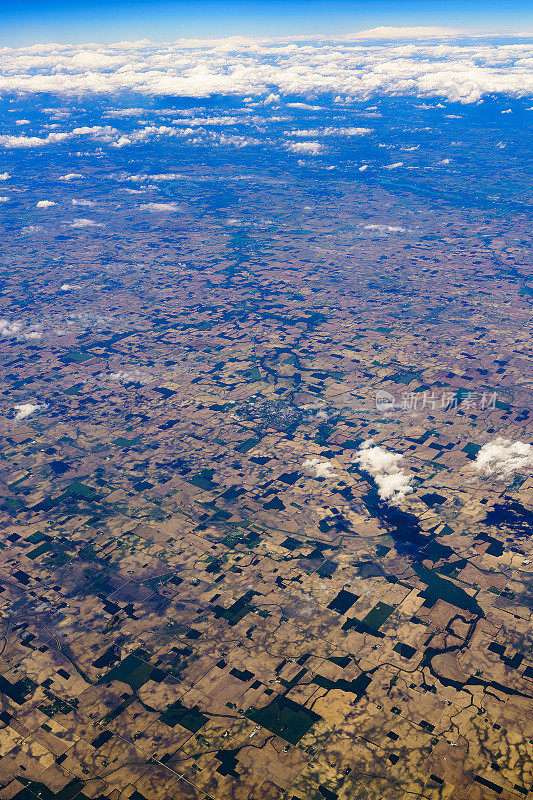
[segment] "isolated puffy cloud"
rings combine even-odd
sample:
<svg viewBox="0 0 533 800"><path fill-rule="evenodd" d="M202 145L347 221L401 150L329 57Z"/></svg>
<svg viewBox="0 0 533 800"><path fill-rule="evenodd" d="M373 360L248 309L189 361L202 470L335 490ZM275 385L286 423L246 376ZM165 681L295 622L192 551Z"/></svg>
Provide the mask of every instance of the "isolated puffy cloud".
<svg viewBox="0 0 533 800"><path fill-rule="evenodd" d="M32 414L38 411L46 409L48 406L45 404L37 404L27 403L25 404L18 404L13 407L16 412L17 412L14 418L16 422L26 418Z"/></svg>
<svg viewBox="0 0 533 800"><path fill-rule="evenodd" d="M303 468L312 473L316 478L331 478L336 476L336 473L331 470L332 465L330 461L322 461L318 458L309 458L304 460L302 464Z"/></svg>
<svg viewBox="0 0 533 800"><path fill-rule="evenodd" d="M176 212L179 208L178 204L173 202L167 203L149 202L151 203L141 204L138 209L153 212Z"/></svg>
<svg viewBox="0 0 533 800"><path fill-rule="evenodd" d="M188 179L188 177L180 173L160 173L157 174L131 175L127 176L127 180L138 182L148 181L153 182L160 182L177 180L182 179Z"/></svg>
<svg viewBox="0 0 533 800"><path fill-rule="evenodd" d="M0 319L0 335L4 337L8 337L15 336L22 332L23 328L23 324L19 322L11 322L5 319Z"/></svg>
<svg viewBox="0 0 533 800"><path fill-rule="evenodd" d="M361 468L373 477L377 486L379 495L382 500L387 500L393 503L399 503L413 490L410 484L411 477L402 470L399 465L403 458L401 454L395 453L378 446L370 439L363 442L354 460Z"/></svg>
<svg viewBox="0 0 533 800"><path fill-rule="evenodd" d="M26 327L25 323L18 321L10 321L6 319L0 319L0 336L5 337L16 337L30 339L39 338L42 336L41 332L33 329Z"/></svg>
<svg viewBox="0 0 533 800"><path fill-rule="evenodd" d="M0 181L5 181L10 179L11 177L11 175L7 172L3 172L5 173L0 173Z"/></svg>
<svg viewBox="0 0 533 800"><path fill-rule="evenodd" d="M8 338L16 337L20 339L33 340L42 338L42 333L37 326L28 325L21 321L11 321L2 318L0 321L0 336Z"/></svg>
<svg viewBox="0 0 533 800"><path fill-rule="evenodd" d="M285 105L290 108L318 111L322 110L322 106L311 105L307 103L301 102L289 102Z"/></svg>
<svg viewBox="0 0 533 800"><path fill-rule="evenodd" d="M149 383L153 380L152 376L136 369L131 370L121 370L102 377L106 377L111 380L123 383L129 383L133 382L144 383L144 384Z"/></svg>
<svg viewBox="0 0 533 800"><path fill-rule="evenodd" d="M68 226L75 229L83 228L87 228L104 227L103 223L98 223L93 220L85 218L75 218Z"/></svg>
<svg viewBox="0 0 533 800"><path fill-rule="evenodd" d="M347 137L360 136L372 133L373 129L365 127L341 127L337 128L333 127L326 127L321 129L302 129L290 131L286 131L285 135L301 137L332 136Z"/></svg>
<svg viewBox="0 0 533 800"><path fill-rule="evenodd" d="M513 442L503 437L498 437L482 446L472 466L483 475L505 478L509 477L516 471L533 469L533 448L531 444L520 441Z"/></svg>
<svg viewBox="0 0 533 800"><path fill-rule="evenodd" d="M56 144L64 141L71 136L67 133L50 133L45 137L4 135L0 135L0 147L6 149L29 148L36 148L52 144Z"/></svg>
<svg viewBox="0 0 533 800"><path fill-rule="evenodd" d="M36 203L36 208L39 208L46 209L50 207L54 206L57 204L55 201L45 200L41 200Z"/></svg>
<svg viewBox="0 0 533 800"><path fill-rule="evenodd" d="M78 206L91 207L95 205L94 201L83 199L71 199L72 205Z"/></svg>
<svg viewBox="0 0 533 800"><path fill-rule="evenodd" d="M130 91L150 95L205 97L215 94L237 95L262 104L280 103L283 97L301 96L301 104L290 103L292 108L315 110L316 97L335 93L343 103L385 94L417 96L423 98L443 96L452 101L475 102L486 95L495 93L518 97L533 94L532 45L523 39L492 41L463 37L453 38L454 32L440 28L389 28L381 27L344 36L328 37L294 36L283 39L255 39L240 37L205 40L181 39L173 43L125 42L108 45L71 45L45 44L19 48L2 48L0 52L0 92L30 93L41 92L70 96L123 94ZM118 109L107 116L138 117L137 109ZM43 142L28 145L28 139L41 137L11 137L26 140L10 146L41 146Z"/></svg>
<svg viewBox="0 0 533 800"><path fill-rule="evenodd" d="M74 180L76 179L80 179L84 177L81 173L68 173L64 175L58 177L59 180L68 181Z"/></svg>
<svg viewBox="0 0 533 800"><path fill-rule="evenodd" d="M110 142L114 140L118 134L117 130L109 126L86 126L74 128L72 131L58 132L52 132L44 136L26 136L0 135L0 147L7 149L34 148L63 143L68 140L82 136L89 136L93 139L103 142Z"/></svg>
<svg viewBox="0 0 533 800"><path fill-rule="evenodd" d="M3 195L5 196L0 196L0 202L3 203L7 202L11 199L9 198L11 197Z"/></svg>
<svg viewBox="0 0 533 800"><path fill-rule="evenodd" d="M400 226L393 226L382 224L367 224L359 226L365 230L374 231L381 233L402 233L407 232L408 229Z"/></svg>
<svg viewBox="0 0 533 800"><path fill-rule="evenodd" d="M315 156L320 155L324 150L323 145L316 141L306 141L304 142L292 142L287 144L286 147L291 152L302 155Z"/></svg>

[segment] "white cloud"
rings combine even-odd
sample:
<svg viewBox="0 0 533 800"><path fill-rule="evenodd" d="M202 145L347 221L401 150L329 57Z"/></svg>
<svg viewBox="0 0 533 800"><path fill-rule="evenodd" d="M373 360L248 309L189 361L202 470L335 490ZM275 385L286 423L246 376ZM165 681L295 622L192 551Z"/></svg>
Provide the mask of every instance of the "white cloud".
<svg viewBox="0 0 533 800"><path fill-rule="evenodd" d="M240 37L204 40L180 39L172 43L122 42L109 45L71 45L45 44L0 50L0 93L29 93L44 92L71 97L90 95L112 96L131 92L162 96L207 97L214 94L237 95L259 104L280 103L285 95L295 108L319 109L318 96L334 93L346 103L382 95L408 95L426 99L444 97L451 101L476 102L484 96L494 94L522 97L533 94L533 77L531 69L532 45L522 37L514 40L455 37L455 31L437 27L379 27L343 36L301 36L255 39ZM3 137L10 147L39 147L43 145L42 137ZM134 119L140 109L116 109L107 115ZM301 105L294 103L294 96L301 95ZM122 145L126 145L129 135L124 135ZM56 133L49 136L71 135Z"/></svg>
<svg viewBox="0 0 533 800"><path fill-rule="evenodd" d="M11 175L7 172L3 172L5 173L0 173L0 181L5 181L10 179L11 177Z"/></svg>
<svg viewBox="0 0 533 800"><path fill-rule="evenodd" d="M387 165L385 165L385 168L390 170L399 168L399 167L403 166L403 162L397 162Z"/></svg>
<svg viewBox="0 0 533 800"><path fill-rule="evenodd" d="M312 473L315 477L319 478L323 477L328 478L336 477L336 473L331 470L332 465L330 461L322 461L318 458L310 458L303 460L302 467Z"/></svg>
<svg viewBox="0 0 533 800"><path fill-rule="evenodd" d="M173 202L167 203L149 202L151 203L141 204L139 207L140 210L144 210L152 212L175 212L179 210L178 204Z"/></svg>
<svg viewBox="0 0 533 800"><path fill-rule="evenodd" d="M98 223L93 220L85 218L75 218L68 226L75 229L83 228L87 228L104 227L103 223Z"/></svg>
<svg viewBox="0 0 533 800"><path fill-rule="evenodd" d="M46 200L41 200L36 203L36 208L40 208L45 209L54 206L58 204L54 201Z"/></svg>
<svg viewBox="0 0 533 800"><path fill-rule="evenodd" d="M396 503L403 501L408 494L413 490L410 484L411 477L402 470L399 465L403 458L401 454L391 452L379 446L375 446L373 440L366 440L361 446L354 460L359 466L373 477L378 488L378 493L381 499Z"/></svg>
<svg viewBox="0 0 533 800"><path fill-rule="evenodd" d="M302 102L290 102L286 104L287 107L305 110L309 110L318 111L322 110L321 106L312 105Z"/></svg>
<svg viewBox="0 0 533 800"><path fill-rule="evenodd" d="M8 196L0 196L0 202L4 203L9 201L10 199L10 197Z"/></svg>
<svg viewBox="0 0 533 800"><path fill-rule="evenodd" d="M320 155L324 151L323 145L316 141L307 141L305 142L292 142L287 144L286 147L289 151L299 154L314 156Z"/></svg>
<svg viewBox="0 0 533 800"><path fill-rule="evenodd" d="M355 39L374 39L378 40L395 39L417 39L450 38L456 37L462 31L441 27L427 27L422 26L404 27L379 26L374 28L351 34L350 38Z"/></svg>
<svg viewBox="0 0 533 800"><path fill-rule="evenodd" d="M107 376L102 376L110 379L110 380L122 382L131 382L150 383L153 379L153 377L136 369L134 370L121 370L111 373Z"/></svg>
<svg viewBox="0 0 533 800"><path fill-rule="evenodd" d="M89 136L97 141L106 142L112 142L118 133L117 130L108 126L75 127L72 131L58 132L52 132L43 137L33 136L24 136L0 135L0 146L5 149L36 148L61 143L80 136Z"/></svg>
<svg viewBox="0 0 533 800"><path fill-rule="evenodd" d="M33 137L6 135L0 135L0 147L7 149L30 148L35 148L59 143L71 137L68 133L50 133L45 137Z"/></svg>
<svg viewBox="0 0 533 800"><path fill-rule="evenodd" d="M29 327L24 323L19 321L15 322L12 322L6 319L0 319L0 336L8 338L16 337L22 339L30 340L34 339L38 339L42 337L42 332L31 326Z"/></svg>
<svg viewBox="0 0 533 800"><path fill-rule="evenodd" d="M14 336L18 334L22 331L23 327L23 323L14 322L10 322L5 319L0 319L0 335L6 337Z"/></svg>
<svg viewBox="0 0 533 800"><path fill-rule="evenodd" d="M81 288L78 284L73 284L65 283L60 286L60 290L66 292L74 290Z"/></svg>
<svg viewBox="0 0 533 800"><path fill-rule="evenodd" d="M113 109L106 111L105 116L111 118L124 118L140 116L146 115L147 111L146 109L138 108L126 108L124 109Z"/></svg>
<svg viewBox="0 0 533 800"><path fill-rule="evenodd" d="M290 131L286 131L285 135L300 137L331 136L349 137L354 136L362 136L373 132L373 129L362 127L337 128L333 127L326 127L321 129L302 129Z"/></svg>
<svg viewBox="0 0 533 800"><path fill-rule="evenodd" d="M151 182L160 182L177 180L185 178L184 174L178 173L159 173L161 174L141 175L132 175L128 176L128 180L136 182L150 181Z"/></svg>
<svg viewBox="0 0 533 800"><path fill-rule="evenodd" d="M42 231L43 230L43 226L39 225L28 225L30 226L25 226L21 229L21 233L26 234L30 234Z"/></svg>
<svg viewBox="0 0 533 800"><path fill-rule="evenodd" d="M359 226L366 230L372 231L376 231L380 233L402 233L407 232L408 229L400 226L392 226L381 224L368 224Z"/></svg>
<svg viewBox="0 0 533 800"><path fill-rule="evenodd" d="M79 206L87 207L91 207L95 205L94 201L83 199L72 199L72 205Z"/></svg>
<svg viewBox="0 0 533 800"><path fill-rule="evenodd" d="M38 411L46 409L48 406L45 404L35 404L27 403L25 404L18 404L13 407L16 412L15 421L19 421L26 418L32 414Z"/></svg>
<svg viewBox="0 0 533 800"><path fill-rule="evenodd" d="M531 444L520 441L513 442L507 438L498 437L481 447L473 464L473 468L487 476L506 478L519 470L533 470L533 448Z"/></svg>
<svg viewBox="0 0 533 800"><path fill-rule="evenodd" d="M84 177L82 174L78 173L69 173L58 177L59 180L68 181L70 181L76 179L80 179Z"/></svg>

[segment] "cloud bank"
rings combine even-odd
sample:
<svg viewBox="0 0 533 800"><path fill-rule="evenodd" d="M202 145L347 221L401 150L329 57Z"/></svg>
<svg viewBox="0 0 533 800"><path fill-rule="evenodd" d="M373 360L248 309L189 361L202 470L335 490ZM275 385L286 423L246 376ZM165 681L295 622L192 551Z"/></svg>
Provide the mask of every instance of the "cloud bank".
<svg viewBox="0 0 533 800"><path fill-rule="evenodd" d="M400 468L399 463L404 459L401 454L391 452L379 446L375 446L371 438L362 443L359 451L356 455L354 460L359 466L373 477L377 485L380 498L394 503L398 503L405 499L406 495L413 491L410 481L411 477Z"/></svg>
<svg viewBox="0 0 533 800"><path fill-rule="evenodd" d="M452 38L454 32L436 28L401 29L378 28L342 37L290 37L286 39L250 39L242 37L214 40L181 39L174 43L124 42L105 46L90 44L81 46L46 44L0 50L0 93L48 93L77 97L85 95L114 95L129 92L147 95L205 97L215 94L270 98L273 104L285 97L293 103L295 94L309 101L323 94L337 95L339 103L381 95L442 96L452 101L475 102L485 95L494 93L517 97L533 95L533 46L523 39L498 43L478 39ZM3 136L3 141L13 147L42 146L41 137ZM50 141L63 134L51 132L46 138Z"/></svg>

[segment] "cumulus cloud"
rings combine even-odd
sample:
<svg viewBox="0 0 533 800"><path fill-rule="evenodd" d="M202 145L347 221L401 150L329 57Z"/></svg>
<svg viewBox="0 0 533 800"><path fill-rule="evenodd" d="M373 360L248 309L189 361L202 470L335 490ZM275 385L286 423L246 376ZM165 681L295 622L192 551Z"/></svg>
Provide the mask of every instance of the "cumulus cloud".
<svg viewBox="0 0 533 800"><path fill-rule="evenodd" d="M80 179L84 177L82 174L78 173L69 173L58 177L59 180L68 181L74 180L76 179Z"/></svg>
<svg viewBox="0 0 533 800"><path fill-rule="evenodd" d="M399 168L399 167L403 166L403 162L397 162L387 165L385 165L385 168L390 170Z"/></svg>
<svg viewBox="0 0 533 800"><path fill-rule="evenodd" d="M11 177L11 175L7 172L2 172L4 173L0 173L0 181L5 181L10 179Z"/></svg>
<svg viewBox="0 0 533 800"><path fill-rule="evenodd" d="M479 472L487 476L506 478L512 475L515 471L533 469L533 448L531 444L520 441L513 442L507 438L497 437L483 446L478 453L476 459L473 463L473 467Z"/></svg>
<svg viewBox="0 0 533 800"><path fill-rule="evenodd" d="M138 382L143 384L149 383L153 380L150 375L141 371L136 369L132 370L121 370L113 372L106 376L108 379L122 383Z"/></svg>
<svg viewBox="0 0 533 800"><path fill-rule="evenodd" d="M79 285L75 284L64 283L60 286L60 290L66 292L74 290L81 288Z"/></svg>
<svg viewBox="0 0 533 800"><path fill-rule="evenodd" d="M311 105L307 103L301 102L291 102L287 103L287 107L305 110L309 110L318 111L322 110L322 106Z"/></svg>
<svg viewBox="0 0 533 800"><path fill-rule="evenodd" d="M372 231L376 231L380 233L402 233L407 232L408 229L400 226L393 226L381 224L368 224L359 226L366 230Z"/></svg>
<svg viewBox="0 0 533 800"><path fill-rule="evenodd" d="M25 226L21 229L21 233L26 234L31 234L39 232L43 230L43 226L39 225L28 225L30 226Z"/></svg>
<svg viewBox="0 0 533 800"><path fill-rule="evenodd" d="M402 470L399 465L403 458L401 454L391 452L379 446L374 445L373 439L364 441L354 459L359 466L373 477L377 486L380 498L396 504L404 500L407 494L413 491L410 481L411 477Z"/></svg>
<svg viewBox="0 0 533 800"><path fill-rule="evenodd" d="M87 207L91 207L95 205L94 201L83 199L72 199L71 201L72 205L79 206Z"/></svg>
<svg viewBox="0 0 533 800"><path fill-rule="evenodd" d="M69 133L50 133L45 137L4 135L0 135L0 147L6 149L29 148L35 148L62 142L69 138Z"/></svg>
<svg viewBox="0 0 533 800"><path fill-rule="evenodd" d="M292 142L287 144L286 146L288 150L294 153L312 156L320 155L324 150L323 146L317 141L306 141L304 142Z"/></svg>
<svg viewBox="0 0 533 800"><path fill-rule="evenodd" d="M5 196L0 196L0 202L3 203L7 202L11 199L9 198L11 197L3 195Z"/></svg>
<svg viewBox="0 0 533 800"><path fill-rule="evenodd" d="M48 200L41 200L36 203L36 208L40 208L45 209L56 205L56 202Z"/></svg>
<svg viewBox="0 0 533 800"><path fill-rule="evenodd" d="M304 460L302 464L303 468L312 473L316 478L331 478L336 476L336 473L331 470L332 465L330 461L322 461L318 458L309 458Z"/></svg>
<svg viewBox="0 0 533 800"><path fill-rule="evenodd" d="M117 130L108 126L86 126L74 128L72 131L58 132L52 132L44 136L24 136L0 135L0 147L6 149L29 148L36 148L61 143L74 138L82 136L89 136L97 141L104 142L112 142L118 134Z"/></svg>
<svg viewBox="0 0 533 800"><path fill-rule="evenodd" d="M11 322L5 319L0 319L0 335L4 337L9 337L14 336L20 333L23 328L23 324L18 322Z"/></svg>
<svg viewBox="0 0 533 800"><path fill-rule="evenodd" d="M141 94L163 96L207 97L214 94L237 95L260 104L281 103L284 96L291 99L291 107L314 111L320 108L315 98L333 93L346 103L356 99L366 100L379 95L408 95L423 98L445 97L450 101L475 102L487 95L497 94L521 97L533 94L533 76L531 70L531 44L524 39L492 41L455 36L455 31L436 27L380 27L343 36L329 37L309 36L255 39L240 37L205 40L181 39L172 43L155 44L148 41L122 42L110 45L71 45L45 44L19 48L3 48L0 52L0 93L28 93L44 92L72 97L87 95L113 96L130 91ZM42 137L3 137L11 147L39 147L43 145ZM139 116L138 109L119 109L107 115L125 118ZM301 105L292 102L296 94L301 96Z"/></svg>
<svg viewBox="0 0 533 800"><path fill-rule="evenodd" d="M176 180L183 179L187 177L180 173L161 173L157 174L132 175L128 176L128 180L136 182L150 181L151 182L158 182L171 181Z"/></svg>
<svg viewBox="0 0 533 800"><path fill-rule="evenodd" d="M75 218L68 226L75 229L86 228L104 227L103 223L98 223L93 220L85 218Z"/></svg>
<svg viewBox="0 0 533 800"><path fill-rule="evenodd" d="M175 212L179 210L178 204L173 202L167 203L150 202L150 203L141 204L138 209L153 212Z"/></svg>
<svg viewBox="0 0 533 800"><path fill-rule="evenodd" d="M337 128L333 127L327 127L320 129L301 129L285 132L286 135L297 137L335 136L344 137L361 136L372 133L373 129L365 127L341 127Z"/></svg>
<svg viewBox="0 0 533 800"><path fill-rule="evenodd" d="M32 414L38 411L46 409L48 406L45 404L37 404L27 403L25 404L18 404L13 407L16 412L17 412L14 418L16 422L26 418Z"/></svg>
<svg viewBox="0 0 533 800"><path fill-rule="evenodd" d="M17 337L17 338L30 340L34 339L38 339L42 337L42 332L34 326L28 326L21 321L10 321L6 319L0 319L0 336L8 338Z"/></svg>

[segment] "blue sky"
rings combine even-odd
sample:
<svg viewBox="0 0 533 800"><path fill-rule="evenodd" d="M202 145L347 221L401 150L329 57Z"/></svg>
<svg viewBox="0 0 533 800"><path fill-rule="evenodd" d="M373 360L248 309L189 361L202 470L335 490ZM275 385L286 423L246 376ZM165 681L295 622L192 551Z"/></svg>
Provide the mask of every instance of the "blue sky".
<svg viewBox="0 0 533 800"><path fill-rule="evenodd" d="M243 35L281 35L303 33L338 33L360 30L377 26L440 26L472 30L476 32L507 32L532 30L533 24L533 5L526 11L527 3L522 0L428 0L310 0L153 0L67 0L0 0L0 45L20 45L46 41L67 42L109 42L125 39L149 38L155 41L170 40L180 37Z"/></svg>

